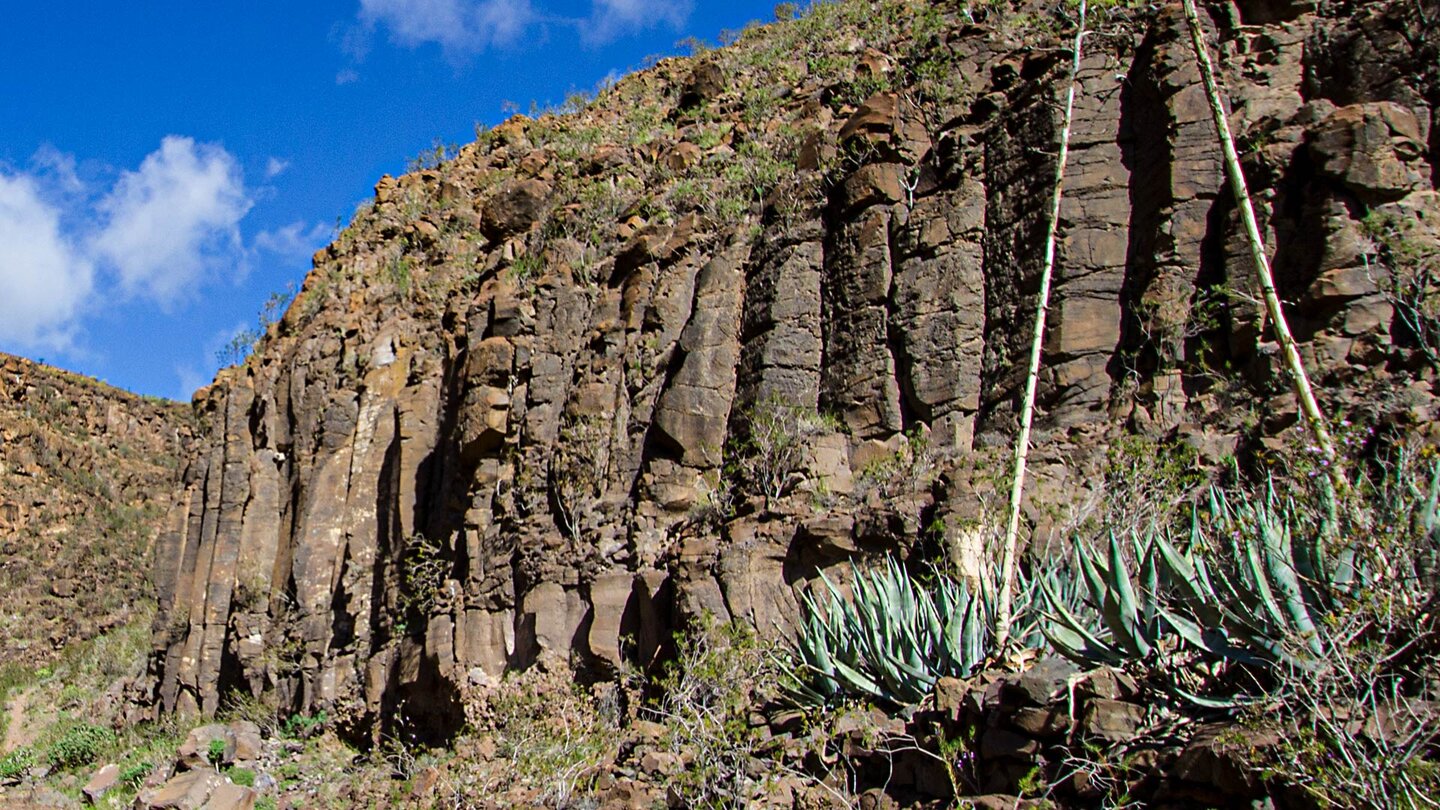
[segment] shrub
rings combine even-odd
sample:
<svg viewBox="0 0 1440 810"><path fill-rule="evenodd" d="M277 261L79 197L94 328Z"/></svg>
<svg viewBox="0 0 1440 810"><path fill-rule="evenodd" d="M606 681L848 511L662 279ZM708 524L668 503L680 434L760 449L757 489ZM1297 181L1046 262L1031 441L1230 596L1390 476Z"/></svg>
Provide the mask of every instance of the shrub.
<svg viewBox="0 0 1440 810"><path fill-rule="evenodd" d="M83 722L79 722L71 726L60 734L47 748L46 757L51 764L58 768L68 768L86 765L96 760L102 752L115 743L116 735L111 729Z"/></svg>
<svg viewBox="0 0 1440 810"><path fill-rule="evenodd" d="M1440 369L1440 247L1435 244L1433 223L1428 234L1423 218L1391 213L1372 212L1363 222L1363 227L1373 246L1366 258L1385 270L1382 288L1385 296L1394 307L1401 326L1432 367Z"/></svg>
<svg viewBox="0 0 1440 810"><path fill-rule="evenodd" d="M887 501L928 490L935 476L935 460L930 448L928 436L918 428L900 435L900 445L893 454L871 462L858 473L857 482L860 492L874 491L882 500Z"/></svg>
<svg viewBox="0 0 1440 810"><path fill-rule="evenodd" d="M22 776L39 762L35 749L28 747L21 747L0 758L0 779L14 779Z"/></svg>
<svg viewBox="0 0 1440 810"><path fill-rule="evenodd" d="M231 782L237 785L245 787L254 787L256 780L256 774L251 768L229 768L226 773Z"/></svg>
<svg viewBox="0 0 1440 810"><path fill-rule="evenodd" d="M446 143L437 137L432 143L431 147L423 150L407 161L406 172L414 172L441 168L444 164L455 159L459 153L459 146L452 143ZM477 137L479 136L478 127L477 123Z"/></svg>
<svg viewBox="0 0 1440 810"><path fill-rule="evenodd" d="M272 736L278 732L280 724L279 712L274 704L273 694L269 699L236 690L228 693L222 699L220 718L225 722L246 721L254 723L265 736Z"/></svg>
<svg viewBox="0 0 1440 810"><path fill-rule="evenodd" d="M507 677L492 696L478 725L494 734L498 756L510 762L509 777L540 792L540 805L562 807L574 806L577 799L588 792L598 767L611 752L619 729L617 713L603 711L589 695L559 672L545 673L533 670Z"/></svg>
<svg viewBox="0 0 1440 810"><path fill-rule="evenodd" d="M739 622L722 623L707 613L685 634L677 636L677 655L660 680L661 698L646 708L643 714L667 726L661 744L671 752L685 757L686 768L663 776L667 786L686 807L747 807L760 786L747 768L751 755L762 741L760 732L749 724L752 707L763 705L778 696L779 672L774 659L749 626Z"/></svg>
<svg viewBox="0 0 1440 810"><path fill-rule="evenodd" d="M304 739L308 738L323 728L328 721L328 714L322 710L314 715L296 714L292 715L283 722L280 729L282 736L292 739Z"/></svg>
<svg viewBox="0 0 1440 810"><path fill-rule="evenodd" d="M764 496L767 502L785 495L804 479L803 471L809 446L817 436L840 430L838 422L814 409L794 404L777 397L769 397L744 410L741 415L742 429L738 438L733 440L727 466L747 491Z"/></svg>
<svg viewBox="0 0 1440 810"><path fill-rule="evenodd" d="M148 762L137 762L121 769L118 778L119 783L132 787L138 787L150 774L153 770L153 765Z"/></svg>
<svg viewBox="0 0 1440 810"><path fill-rule="evenodd" d="M225 739L211 739L207 748L207 760L213 765L217 766L223 761L225 754L227 745Z"/></svg>
<svg viewBox="0 0 1440 810"><path fill-rule="evenodd" d="M293 284L287 286L286 291L274 291L270 293L257 315L256 327L240 329L216 355L217 362L225 366L238 364L244 361L266 335L270 327L280 321L295 295Z"/></svg>
<svg viewBox="0 0 1440 810"><path fill-rule="evenodd" d="M423 619L428 617L440 595L451 566L444 549L438 542L429 539L420 534L414 534L405 545L400 562L400 588L397 607L402 620L411 617Z"/></svg>
<svg viewBox="0 0 1440 810"><path fill-rule="evenodd" d="M408 295L412 286L412 274L414 262L409 256L402 253L391 258L387 261L383 269L384 278L396 291L402 297Z"/></svg>
<svg viewBox="0 0 1440 810"><path fill-rule="evenodd" d="M550 458L547 489L558 524L569 538L579 539L585 521L601 497L609 471L610 451L610 427L608 421L595 417L580 417L567 420L560 430L560 438Z"/></svg>
<svg viewBox="0 0 1440 810"><path fill-rule="evenodd" d="M1140 436L1126 435L1107 447L1100 486L1082 490L1079 498L1063 505L1064 512L1057 515L1062 525L1084 538L1103 542L1111 532L1125 538L1134 533L1146 534L1159 527L1168 528L1189 513L1197 499L1203 497L1209 480L1194 449L1184 443L1155 440Z"/></svg>

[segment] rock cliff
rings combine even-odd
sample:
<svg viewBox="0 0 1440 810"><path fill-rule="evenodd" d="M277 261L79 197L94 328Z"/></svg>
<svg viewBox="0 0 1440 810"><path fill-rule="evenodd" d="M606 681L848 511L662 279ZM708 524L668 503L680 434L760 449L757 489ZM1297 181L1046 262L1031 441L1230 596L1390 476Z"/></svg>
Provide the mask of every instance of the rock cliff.
<svg viewBox="0 0 1440 810"><path fill-rule="evenodd" d="M60 647L130 620L133 609L151 594L148 560L152 552L156 526L170 505L174 484L187 441L192 438L189 409L179 403L144 399L77 375L0 353L0 665L15 663L34 669L51 659Z"/></svg>
<svg viewBox="0 0 1440 810"><path fill-rule="evenodd" d="M796 608L791 586L853 555L932 544L961 548L979 522L1013 429L1041 263L1044 210L1059 136L1067 23L1041 8L886 0L821 5L801 18L747 30L728 48L657 64L558 114L510 119L435 167L378 182L374 200L325 251L289 310L246 364L225 371L195 399L204 438L187 467L157 548L160 612L152 671L160 711L214 713L231 692L265 695L289 711L324 711L359 735L396 721L442 735L462 724L467 695L508 671L551 660L596 678L655 661L683 619L707 611L780 634ZM1211 461L1270 439L1295 423L1297 411L1265 325L1178 3L1101 11L1082 71L1040 398L1033 499L1075 495L1102 447L1125 431L1186 441ZM1283 298L1326 406L1423 426L1436 418L1435 357L1397 282L1437 247L1440 114L1435 2L1271 2L1204 3Z"/></svg>

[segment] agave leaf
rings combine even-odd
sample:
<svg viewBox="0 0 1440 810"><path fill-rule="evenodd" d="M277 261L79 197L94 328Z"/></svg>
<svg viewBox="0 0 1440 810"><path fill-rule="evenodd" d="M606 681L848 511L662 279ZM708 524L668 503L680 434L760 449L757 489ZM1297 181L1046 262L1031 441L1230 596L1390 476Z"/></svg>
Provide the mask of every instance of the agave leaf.
<svg viewBox="0 0 1440 810"><path fill-rule="evenodd" d="M1140 604L1139 618L1146 636L1153 636L1156 632L1156 616L1160 595L1158 568L1156 563L1155 538L1151 538L1148 549L1142 549L1138 537L1135 537L1136 558L1142 560L1140 576L1140 592L1138 596Z"/></svg>
<svg viewBox="0 0 1440 810"><path fill-rule="evenodd" d="M1342 594L1353 595L1358 587L1361 587L1360 577L1356 561L1357 555L1357 548L1352 544L1346 546L1341 550L1332 575L1330 579L1337 591Z"/></svg>
<svg viewBox="0 0 1440 810"><path fill-rule="evenodd" d="M1152 648L1140 625L1136 600L1129 572L1124 562L1119 542L1111 533L1109 544L1109 568L1108 587L1102 607L1108 624L1120 646L1136 657L1146 657Z"/></svg>
<svg viewBox="0 0 1440 810"><path fill-rule="evenodd" d="M1209 491L1209 513L1223 526L1232 526L1235 522L1235 516L1223 491L1217 487L1211 487Z"/></svg>
<svg viewBox="0 0 1440 810"><path fill-rule="evenodd" d="M813 644L808 649L806 660L816 671L825 676L833 678L835 669L834 662L827 644L822 642Z"/></svg>
<svg viewBox="0 0 1440 810"><path fill-rule="evenodd" d="M1197 573L1205 577L1218 597L1218 606L1224 611L1227 621L1234 616L1261 616L1260 597L1250 585L1239 561L1244 557L1238 541L1232 541L1232 555L1230 564L1217 566L1212 578L1208 573L1208 568L1200 557L1194 560Z"/></svg>
<svg viewBox="0 0 1440 810"><path fill-rule="evenodd" d="M1280 604L1272 590L1266 572L1266 567L1262 561L1261 541L1247 536L1243 544L1242 575L1248 588L1248 602L1255 608L1262 609L1270 627L1283 626L1284 620L1282 616ZM1268 528L1263 522L1260 527L1263 537Z"/></svg>
<svg viewBox="0 0 1440 810"><path fill-rule="evenodd" d="M1077 560L1083 577L1089 589L1092 603L1097 609L1102 608L1108 589L1105 583L1105 579L1100 570L1100 565L1094 552L1086 545L1077 539L1074 545Z"/></svg>
<svg viewBox="0 0 1440 810"><path fill-rule="evenodd" d="M1322 545L1334 537L1339 525L1337 500L1330 475L1319 476L1319 495L1322 507L1322 517L1318 532L1318 536ZM1271 489L1273 495L1273 485Z"/></svg>
<svg viewBox="0 0 1440 810"><path fill-rule="evenodd" d="M1301 583L1291 563L1293 548L1288 522L1283 521L1271 536L1279 545L1266 547L1264 556L1268 574L1290 620L1289 629L1300 636L1313 655L1320 657L1323 652L1314 623L1307 607Z"/></svg>
<svg viewBox="0 0 1440 810"><path fill-rule="evenodd" d="M856 690L874 697L884 699L886 696L879 684L851 666L841 661L836 661L836 671L847 685Z"/></svg>
<svg viewBox="0 0 1440 810"><path fill-rule="evenodd" d="M1415 533L1427 535L1432 544L1440 543L1440 460L1432 465L1428 493L1423 506L1419 511L1420 528L1424 531Z"/></svg>
<svg viewBox="0 0 1440 810"><path fill-rule="evenodd" d="M1230 643L1219 629L1207 629L1174 612L1161 608L1161 614L1167 622L1185 642L1214 658L1245 664L1264 664L1266 661Z"/></svg>
<svg viewBox="0 0 1440 810"><path fill-rule="evenodd" d="M1075 617L1054 593L1049 582L1042 580L1040 586L1049 606L1055 612L1050 621L1042 622L1042 627L1048 639L1054 641L1053 631L1058 627L1066 628L1082 640L1082 646L1103 651L1106 657L1102 660L1114 660L1119 658L1119 652L1116 648L1089 631L1085 624Z"/></svg>
<svg viewBox="0 0 1440 810"><path fill-rule="evenodd" d="M1260 590L1264 577L1264 569L1256 552L1256 544L1253 539L1247 538L1243 540L1231 538L1231 558L1227 565L1216 566L1214 580L1221 585L1230 614L1256 618L1264 626L1273 626L1274 618L1264 603L1269 587L1264 587L1264 591Z"/></svg>
<svg viewBox="0 0 1440 810"><path fill-rule="evenodd" d="M1324 582L1327 578L1328 564L1323 533L1317 532L1303 537L1297 543L1294 537L1290 538L1292 546L1290 558L1293 562L1295 573L1304 581L1314 583Z"/></svg>
<svg viewBox="0 0 1440 810"><path fill-rule="evenodd" d="M1181 599L1195 616L1208 627L1220 627L1222 620L1221 613L1217 606L1219 597L1209 586L1208 580L1191 562L1190 553L1182 554L1164 537L1155 537L1154 547L1168 573L1167 579L1180 595Z"/></svg>
<svg viewBox="0 0 1440 810"><path fill-rule="evenodd" d="M1230 696L1219 698L1203 696L1192 693L1177 686L1171 686L1168 691L1188 702L1202 708L1217 710L1236 710L1255 704L1255 700L1248 699L1240 695Z"/></svg>
<svg viewBox="0 0 1440 810"><path fill-rule="evenodd" d="M788 691L793 701L802 706L823 706L828 704L834 699L835 691L822 692L813 688L805 681L798 677L791 677L792 683Z"/></svg>
<svg viewBox="0 0 1440 810"><path fill-rule="evenodd" d="M962 633L961 642L957 647L961 656L961 670L964 676L969 676L983 662L985 645L988 635L987 630L979 614L981 609L978 600L971 600L966 606L962 623Z"/></svg>
<svg viewBox="0 0 1440 810"><path fill-rule="evenodd" d="M1120 664L1125 658L1118 649L1104 644L1096 645L1089 643L1086 637L1071 628L1056 622L1041 622L1041 631L1053 649L1072 661L1084 665L1100 663L1109 664Z"/></svg>
<svg viewBox="0 0 1440 810"><path fill-rule="evenodd" d="M898 660L882 660L870 662L880 677L879 682L885 689L887 698L901 704L917 702L924 697L925 691L915 686L916 680L924 680L905 671Z"/></svg>
<svg viewBox="0 0 1440 810"><path fill-rule="evenodd" d="M841 593L837 587L826 575L823 571L818 574L820 580L827 590L831 598L831 605L835 606L843 603L844 599Z"/></svg>

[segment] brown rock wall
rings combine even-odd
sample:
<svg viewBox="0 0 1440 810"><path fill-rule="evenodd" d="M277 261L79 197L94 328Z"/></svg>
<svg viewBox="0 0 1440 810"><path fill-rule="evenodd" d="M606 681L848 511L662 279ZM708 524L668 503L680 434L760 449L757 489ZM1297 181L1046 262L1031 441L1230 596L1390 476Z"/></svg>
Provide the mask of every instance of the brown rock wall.
<svg viewBox="0 0 1440 810"><path fill-rule="evenodd" d="M680 622L703 611L750 620L767 636L783 633L796 611L792 586L851 556L914 547L935 518L974 514L972 452L1010 442L1029 342L1063 96L1064 47L1044 35L955 19L930 38L867 43L893 53L897 85L877 90L814 61L756 68L757 40L719 52L698 96L688 60L663 61L574 116L507 121L446 166L380 182L375 204L318 257L301 296L255 358L222 376L198 400L208 438L187 469L156 554L162 612L153 673L162 710L214 713L230 689L276 696L289 711L327 710L359 732L379 733L378 720L454 728L470 692L537 661L607 678L629 661L650 666ZM1112 19L1083 64L1037 421L1037 498L1087 486L1080 468L1125 427L1160 436L1200 423L1235 432L1247 406L1283 417L1287 389L1248 291L1253 286L1178 6L1146 17ZM1339 83L1331 61L1362 53L1374 15L1326 17L1305 8L1265 15L1251 3L1238 21L1219 14L1216 29L1250 173L1287 299L1331 404L1356 403L1355 390L1382 391L1416 421L1434 417L1434 384L1367 275L1360 222L1373 206L1405 215L1433 209L1434 155L1420 100L1435 84L1408 61L1396 69L1424 84L1419 97L1399 98L1393 80L1352 98L1314 90ZM894 458L904 432L927 437L943 477L877 485L874 464ZM793 454L764 435L764 420L786 418L805 443ZM755 95L781 75L792 85L759 116ZM954 86L940 87L913 67L943 58ZM828 35L811 43L843 63L845 38ZM741 472L762 461L772 475L767 489ZM782 38L801 30L797 22L753 35Z"/></svg>

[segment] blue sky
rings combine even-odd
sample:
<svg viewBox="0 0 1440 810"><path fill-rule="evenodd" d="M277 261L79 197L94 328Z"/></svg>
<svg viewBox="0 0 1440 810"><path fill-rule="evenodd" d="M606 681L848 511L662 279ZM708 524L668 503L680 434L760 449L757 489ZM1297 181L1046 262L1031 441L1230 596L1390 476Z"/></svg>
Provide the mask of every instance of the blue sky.
<svg viewBox="0 0 1440 810"><path fill-rule="evenodd" d="M494 124L506 117L506 104L552 103L640 66L648 55L672 55L686 36L715 41L722 30L771 17L774 0L354 0L92 3L58 0L51 3L8 3L0 33L0 350L36 358L142 393L184 399L214 375L219 351L237 331L251 325L268 294L301 282L313 251L327 242L384 173L396 174L433 141L473 141L475 122Z"/></svg>

